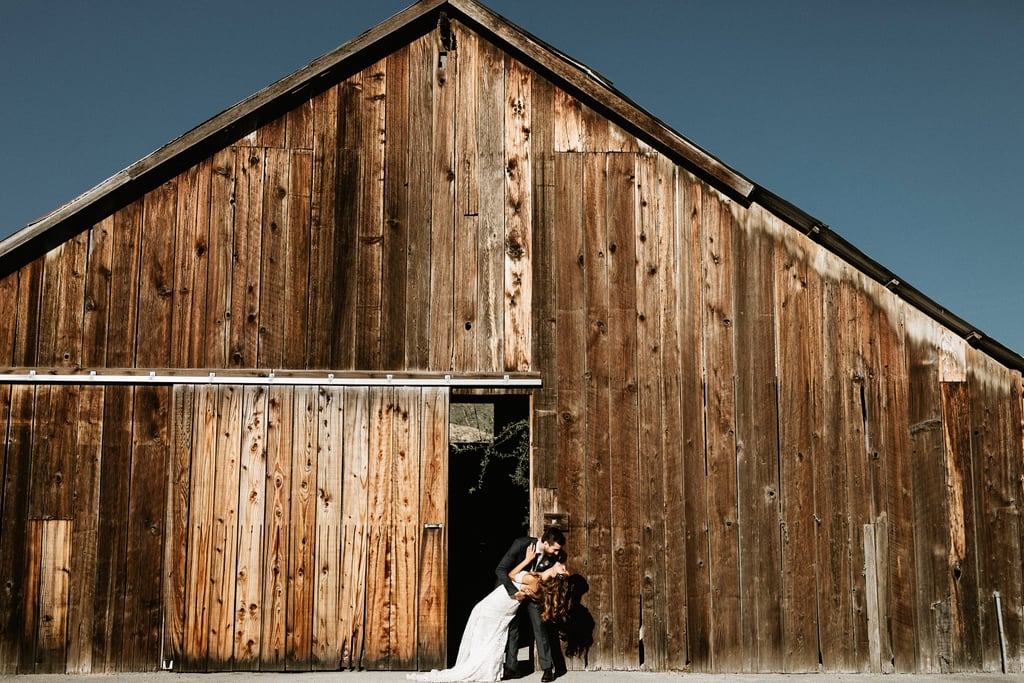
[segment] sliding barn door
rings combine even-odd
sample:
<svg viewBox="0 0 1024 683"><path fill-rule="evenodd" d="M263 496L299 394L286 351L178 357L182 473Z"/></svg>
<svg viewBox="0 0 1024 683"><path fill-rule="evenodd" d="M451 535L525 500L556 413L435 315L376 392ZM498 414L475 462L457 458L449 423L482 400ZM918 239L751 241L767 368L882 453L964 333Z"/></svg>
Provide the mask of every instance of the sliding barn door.
<svg viewBox="0 0 1024 683"><path fill-rule="evenodd" d="M265 670L408 669L440 667L445 664L447 457L448 394L445 389L397 387L196 386L176 386L165 586L165 663L181 670Z"/></svg>

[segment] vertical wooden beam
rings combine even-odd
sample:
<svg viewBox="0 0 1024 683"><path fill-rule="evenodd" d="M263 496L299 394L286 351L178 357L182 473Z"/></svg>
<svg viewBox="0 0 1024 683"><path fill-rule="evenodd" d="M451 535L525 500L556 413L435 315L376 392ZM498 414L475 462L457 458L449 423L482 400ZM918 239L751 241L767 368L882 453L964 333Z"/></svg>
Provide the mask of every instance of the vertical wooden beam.
<svg viewBox="0 0 1024 683"><path fill-rule="evenodd" d="M640 563L640 620L643 630L643 668L662 671L666 668L669 613L675 609L667 596L666 573L666 488L673 485L665 480L665 464L668 457L662 435L666 427L664 398L662 392L661 342L663 338L662 325L674 326L674 318L662 319L661 289L663 282L662 268L673 269L674 259L666 263L661 260L662 231L673 234L675 223L663 224L665 214L661 205L665 198L662 186L665 180L660 174L660 156L639 154L636 159L636 195L634 202L635 277L637 298L636 376L638 429L638 516ZM679 411L678 402L667 411Z"/></svg>
<svg viewBox="0 0 1024 683"><path fill-rule="evenodd" d="M212 158L212 165L210 193L210 216L207 282L207 317L205 323L206 345L204 367L228 367L231 351L232 327L242 324L240 312L233 314L232 281L235 266L233 234L234 230L236 155L232 147L215 152Z"/></svg>
<svg viewBox="0 0 1024 683"><path fill-rule="evenodd" d="M612 569L610 432L607 427L612 408L610 378L611 351L608 335L609 309L607 253L608 243L607 187L608 181L607 155L586 155L583 166L584 296L585 381L584 394L586 429L586 516L584 523L587 529L587 576L597 621L591 655L594 666L611 668L614 664L615 647Z"/></svg>
<svg viewBox="0 0 1024 683"><path fill-rule="evenodd" d="M364 654L360 665L369 669L386 669L390 658L391 603L393 574L388 558L393 547L393 493L391 485L394 469L392 446L395 415L395 389L388 387L371 387L369 394L369 456L367 480L368 503L367 512L367 564L365 590L366 610L364 637Z"/></svg>
<svg viewBox="0 0 1024 683"><path fill-rule="evenodd" d="M778 381L777 405L784 416L779 418L779 469L782 541L781 566L782 670L792 672L815 671L818 665L818 618L816 606L816 540L814 463L831 456L821 448L823 384L821 307L822 279L812 267L813 243L780 225L784 238L775 251L775 302Z"/></svg>
<svg viewBox="0 0 1024 683"><path fill-rule="evenodd" d="M336 367L331 354L338 332L336 318L338 297L334 295L336 262L335 239L343 239L336 220L338 204L350 196L352 189L339 184L339 136L349 128L339 126L339 91L348 88L346 82L326 90L312 98L313 138L309 262L308 306L309 319L322 330L322 334L308 336L305 349L306 361L304 367L313 368ZM339 195L339 188L345 189Z"/></svg>
<svg viewBox="0 0 1024 683"><path fill-rule="evenodd" d="M505 263L504 274L505 307L504 312L505 370L524 371L530 369L532 360L530 349L531 337L532 278L534 251L532 240L532 164L530 156L530 124L532 117L531 83L532 72L519 62L509 59L506 64L505 155Z"/></svg>
<svg viewBox="0 0 1024 683"><path fill-rule="evenodd" d="M385 153L384 162L381 321L381 366L393 369L405 368L407 305L407 281L411 259L425 259L425 254L419 253L412 254L409 249L410 215L410 139L422 135L422 129L410 130L410 47L405 46L388 56L386 65L385 110Z"/></svg>
<svg viewBox="0 0 1024 683"><path fill-rule="evenodd" d="M363 168L358 194L360 203L358 223L349 227L356 237L355 246L356 252L356 327L354 331L355 367L362 369L381 369L382 301L382 271L384 232L385 155L387 59L378 62L363 71L362 88L358 105L362 122L358 152Z"/></svg>
<svg viewBox="0 0 1024 683"><path fill-rule="evenodd" d="M318 452L318 390L314 387L297 387L293 397L293 423L291 457L291 523L289 527L286 610L286 670L309 670L312 666L314 594L318 574L314 560L316 529Z"/></svg>
<svg viewBox="0 0 1024 683"><path fill-rule="evenodd" d="M290 496L293 478L291 452L293 445L293 417L295 388L272 386L268 389L266 413L266 478L263 569L260 579L262 590L262 620L260 669L264 671L282 671L286 669L288 574L290 530L292 520L292 504Z"/></svg>
<svg viewBox="0 0 1024 683"><path fill-rule="evenodd" d="M680 199L680 223L678 243L680 284L678 333L679 337L681 449L680 459L685 550L682 561L685 568L685 594L687 637L686 662L696 671L714 671L712 644L712 597L711 576L708 460L706 422L705 354L704 261L705 230L703 209L706 186L689 173L680 173L677 180Z"/></svg>
<svg viewBox="0 0 1024 683"><path fill-rule="evenodd" d="M340 609L340 635L343 667L356 668L361 664L365 629L368 538L368 486L370 447L369 389L352 387L344 390L343 399L345 404L344 419L345 448L342 487L342 504L341 519L343 538L342 559L342 574L344 578L341 586Z"/></svg>
<svg viewBox="0 0 1024 683"><path fill-rule="evenodd" d="M433 86L432 119L433 159L431 174L431 215L429 311L429 347L428 370L452 370L454 308L454 272L455 186L457 172L455 158L456 119L455 114L459 53L442 44L439 32L433 32Z"/></svg>
<svg viewBox="0 0 1024 683"><path fill-rule="evenodd" d="M208 320L208 274L210 262L211 180L213 173L213 158L207 158L185 171L178 179L175 215L174 245L173 288L171 299L171 338L170 367L204 367L207 343L206 324Z"/></svg>
<svg viewBox="0 0 1024 683"><path fill-rule="evenodd" d="M238 515L240 472L240 461L243 391L240 386L226 385L221 387L218 404L218 417L219 427L214 444L217 464L214 477L213 515L211 520L212 550L209 572L210 589L209 596L209 638L208 671L230 670L234 653L234 616L238 539Z"/></svg>
<svg viewBox="0 0 1024 683"><path fill-rule="evenodd" d="M611 568L614 623L613 651L615 668L628 669L639 668L641 614L640 526L644 517L639 488L640 471L638 433L637 364L637 300L635 235L636 157L628 153L608 156L607 232L608 315L606 332L608 336L610 397L607 430L615 437L609 439L608 461L610 478Z"/></svg>
<svg viewBox="0 0 1024 683"><path fill-rule="evenodd" d="M243 388L241 422L241 444L239 461L238 536L237 566L235 570L234 623L234 666L240 669L258 669L262 659L262 636L265 607L263 592L263 578L269 569L264 560L265 551L263 546L268 473L267 452L267 387L251 385Z"/></svg>
<svg viewBox="0 0 1024 683"><path fill-rule="evenodd" d="M706 404L709 550L711 585L711 659L714 671L740 671L743 667L739 534L737 505L736 382L734 327L733 272L736 267L732 245L732 215L728 201L712 192L703 194L702 217L704 228L703 255L704 291L704 362L707 389Z"/></svg>
<svg viewBox="0 0 1024 683"><path fill-rule="evenodd" d="M424 426L421 413L422 405L421 388L402 388L395 391L396 408L393 429L393 476L391 482L393 490L393 549L391 553L391 565L393 573L389 620L391 624L389 645L390 657L387 668L394 670L414 668L416 661L416 611L418 600L418 560L420 468L420 433Z"/></svg>
<svg viewBox="0 0 1024 683"><path fill-rule="evenodd" d="M237 146L235 150L235 176L232 245L234 259L231 274L231 315L227 367L254 367L257 361L259 336L261 289L260 271L262 260L262 232L266 161L264 148Z"/></svg>
<svg viewBox="0 0 1024 683"><path fill-rule="evenodd" d="M170 420L170 465L167 478L166 511L164 519L165 540L164 544L162 582L162 610L164 621L162 632L162 666L169 662L180 663L185 656L187 597L187 572L190 513L190 476L193 459L193 442L196 430L201 428L196 410L196 388L192 385L178 385L172 388L172 408ZM86 404L83 399L83 410Z"/></svg>
<svg viewBox="0 0 1024 683"><path fill-rule="evenodd" d="M290 151L285 149L272 148L265 150L265 174L263 190L262 222L261 231L257 338L255 366L262 368L279 368L284 366L285 349L295 345L286 332L285 321L288 315L286 295L291 274L287 269L290 263L288 256L291 211L289 207L291 182L290 177Z"/></svg>
<svg viewBox="0 0 1024 683"><path fill-rule="evenodd" d="M342 476L344 433L344 403L341 389L332 387L322 387L319 392L318 411L316 486L316 544L314 552L315 577L313 611L313 667L322 670L336 670L340 666L342 651L339 628L340 622L340 588L343 578L341 525L342 503Z"/></svg>
<svg viewBox="0 0 1024 683"><path fill-rule="evenodd" d="M772 220L763 210L753 206L733 219L731 253L735 307L732 326L735 349L735 417L741 622L743 645L743 669L747 671L779 670L782 661L781 574L779 427L779 406L777 402L774 291L774 245L771 232Z"/></svg>
<svg viewBox="0 0 1024 683"><path fill-rule="evenodd" d="M433 93L437 60L434 34L429 34L409 43L409 53L408 152L407 240L409 257L407 261L406 286L405 356L403 368L427 368L430 344L429 311L432 253L431 241L432 227L432 155L434 146L433 129Z"/></svg>
<svg viewBox="0 0 1024 683"><path fill-rule="evenodd" d="M311 284L311 228L313 156L310 151L290 150L288 182L287 243L284 269L284 309L282 366L290 368L307 368L308 356L305 342L298 341L315 336L306 333L312 323L320 330L319 324L311 319L309 295Z"/></svg>
<svg viewBox="0 0 1024 683"><path fill-rule="evenodd" d="M477 149L477 176L480 188L477 204L479 286L477 290L476 319L476 369L485 372L500 372L504 369L505 323L504 310L506 293L504 283L505 252L506 146L508 114L506 100L507 81L511 66L505 54L493 44L480 39L477 43L477 97L478 101L476 127L478 132Z"/></svg>
<svg viewBox="0 0 1024 683"><path fill-rule="evenodd" d="M419 505L418 520L421 531L418 580L416 668L422 670L446 667L447 601L447 550L448 414L448 394L446 389L429 388L422 391L422 414Z"/></svg>

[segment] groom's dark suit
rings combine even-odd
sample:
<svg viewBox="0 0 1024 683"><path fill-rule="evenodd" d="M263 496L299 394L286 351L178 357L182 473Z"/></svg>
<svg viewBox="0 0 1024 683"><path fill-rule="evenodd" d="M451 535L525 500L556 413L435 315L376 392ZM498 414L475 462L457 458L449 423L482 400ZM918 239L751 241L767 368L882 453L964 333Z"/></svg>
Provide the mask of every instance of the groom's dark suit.
<svg viewBox="0 0 1024 683"><path fill-rule="evenodd" d="M565 668L557 636L551 637L541 618L541 607L536 601L524 600L509 627L505 664L506 671L516 671L518 667L519 630L519 621L525 613L529 616L537 646L537 653L541 668L546 670L554 667L553 653L557 656L560 671ZM528 546L537 546L538 538L532 537L520 537L513 542L495 569L499 584L503 586L511 597L518 591L507 574L524 560ZM543 571L555 563L557 557L540 554L535 559L533 564L526 567L527 571Z"/></svg>

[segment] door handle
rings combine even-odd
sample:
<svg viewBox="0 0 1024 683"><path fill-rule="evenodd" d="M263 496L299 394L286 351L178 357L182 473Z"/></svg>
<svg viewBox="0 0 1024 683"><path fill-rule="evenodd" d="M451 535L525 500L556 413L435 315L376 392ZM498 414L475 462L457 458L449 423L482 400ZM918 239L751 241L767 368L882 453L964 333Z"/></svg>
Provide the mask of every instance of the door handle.
<svg viewBox="0 0 1024 683"><path fill-rule="evenodd" d="M441 523L425 523L424 525L424 529L441 529L443 528L443 524Z"/></svg>

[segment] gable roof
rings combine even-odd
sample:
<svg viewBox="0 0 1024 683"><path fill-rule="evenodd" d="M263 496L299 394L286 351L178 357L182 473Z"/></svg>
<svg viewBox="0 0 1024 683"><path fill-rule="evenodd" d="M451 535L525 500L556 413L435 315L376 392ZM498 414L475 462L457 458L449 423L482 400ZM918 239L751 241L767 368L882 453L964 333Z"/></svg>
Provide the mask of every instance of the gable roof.
<svg viewBox="0 0 1024 683"><path fill-rule="evenodd" d="M1024 372L1024 357L987 336L910 285L831 230L829 226L736 171L630 100L599 74L473 0L422 0L210 119L0 242L0 278L90 226L105 216L261 124L270 121L320 90L341 73L350 73L371 64L402 44L427 33L447 18L464 23L599 112L744 206L757 203L805 235L1008 367Z"/></svg>

